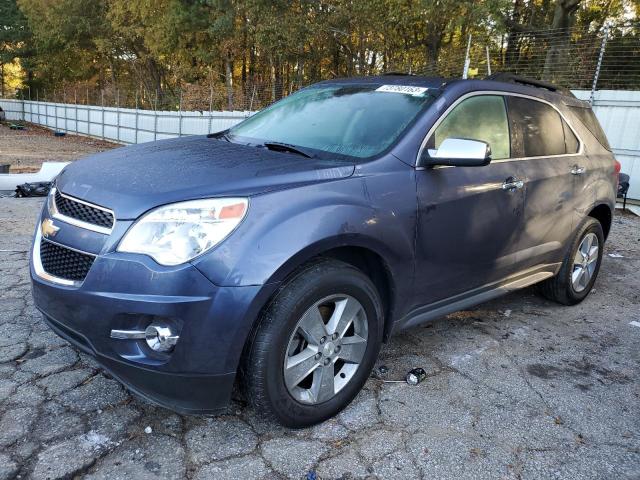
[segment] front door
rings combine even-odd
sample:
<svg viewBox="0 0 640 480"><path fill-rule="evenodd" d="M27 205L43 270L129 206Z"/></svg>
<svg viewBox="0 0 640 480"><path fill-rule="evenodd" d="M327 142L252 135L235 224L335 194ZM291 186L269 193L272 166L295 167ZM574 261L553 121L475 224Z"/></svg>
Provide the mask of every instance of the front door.
<svg viewBox="0 0 640 480"><path fill-rule="evenodd" d="M519 270L517 255L524 203L524 192L519 162L510 160L511 154L509 130L504 96L479 94L464 99L446 113L429 138L424 154L428 155L428 149L435 149L445 138L465 138L488 142L492 152L491 164L481 167L434 167L417 171L418 224L416 254L415 306L429 304L500 280Z"/></svg>

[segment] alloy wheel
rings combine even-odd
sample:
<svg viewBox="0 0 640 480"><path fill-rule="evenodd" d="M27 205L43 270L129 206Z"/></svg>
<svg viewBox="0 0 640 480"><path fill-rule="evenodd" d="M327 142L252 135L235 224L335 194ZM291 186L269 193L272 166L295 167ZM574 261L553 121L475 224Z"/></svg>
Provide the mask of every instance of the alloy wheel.
<svg viewBox="0 0 640 480"><path fill-rule="evenodd" d="M595 233L588 233L581 242L575 255L572 269L571 278L572 285L575 292L579 293L586 289L594 274L599 256L599 242Z"/></svg>
<svg viewBox="0 0 640 480"><path fill-rule="evenodd" d="M335 396L353 377L364 358L367 346L368 330L368 321L366 313L360 302L353 297L345 294L336 294L324 298L308 308L297 323L287 345L283 368L285 384L288 391L299 402L307 404L316 404L326 402Z"/></svg>

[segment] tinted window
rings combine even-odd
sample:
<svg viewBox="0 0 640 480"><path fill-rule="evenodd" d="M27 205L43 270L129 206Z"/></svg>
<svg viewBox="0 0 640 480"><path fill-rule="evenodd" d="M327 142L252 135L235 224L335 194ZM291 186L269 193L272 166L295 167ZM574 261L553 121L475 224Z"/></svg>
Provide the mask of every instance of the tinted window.
<svg viewBox="0 0 640 480"><path fill-rule="evenodd" d="M427 88L419 88L409 93L385 90L381 85L344 84L340 85L325 85L307 88L285 98L230 129L229 136L233 140L261 145L265 142L279 142L326 152L364 158L376 155L390 147L420 112L432 103L434 96Z"/></svg>
<svg viewBox="0 0 640 480"><path fill-rule="evenodd" d="M570 109L586 127L596 138L602 146L611 151L611 148L605 134L600 124L592 110L588 108L577 107L571 106Z"/></svg>
<svg viewBox="0 0 640 480"><path fill-rule="evenodd" d="M481 95L468 98L456 106L439 125L426 146L430 149L437 149L446 138L461 138L485 141L490 145L493 159L502 159L509 158L510 154L509 129L504 100L502 96L486 95Z"/></svg>
<svg viewBox="0 0 640 480"><path fill-rule="evenodd" d="M576 136L566 122L562 120L565 138L566 153L571 154L578 153L579 149L579 142Z"/></svg>
<svg viewBox="0 0 640 480"><path fill-rule="evenodd" d="M508 96L509 114L517 144L521 145L522 155L527 157L565 154L565 144L564 131L561 117L555 109L545 103L520 97Z"/></svg>

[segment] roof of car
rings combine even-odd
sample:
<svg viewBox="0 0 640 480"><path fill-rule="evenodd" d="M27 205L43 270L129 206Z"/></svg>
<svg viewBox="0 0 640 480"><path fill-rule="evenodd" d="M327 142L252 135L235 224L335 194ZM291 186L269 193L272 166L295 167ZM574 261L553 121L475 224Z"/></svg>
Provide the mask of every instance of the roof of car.
<svg viewBox="0 0 640 480"><path fill-rule="evenodd" d="M465 84L470 91L477 90L492 90L519 93L536 97L553 102L560 102L570 105L576 105L585 103L573 96L569 91L541 81L505 74L495 75L486 79L469 79L434 77L397 73L392 73L381 75L330 79L318 83L321 84L381 84L417 86L444 90L451 86Z"/></svg>
<svg viewBox="0 0 640 480"><path fill-rule="evenodd" d="M319 84L383 84L400 85L419 86L431 88L437 88L442 86L447 81L441 77L431 77L397 73L387 74L374 76L368 76L341 78L332 79L319 82Z"/></svg>

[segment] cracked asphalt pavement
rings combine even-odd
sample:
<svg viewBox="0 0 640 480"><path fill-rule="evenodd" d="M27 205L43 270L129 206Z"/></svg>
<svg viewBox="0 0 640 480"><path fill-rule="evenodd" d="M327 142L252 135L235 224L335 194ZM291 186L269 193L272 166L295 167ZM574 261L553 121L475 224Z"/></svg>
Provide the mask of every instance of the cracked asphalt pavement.
<svg viewBox="0 0 640 480"><path fill-rule="evenodd" d="M236 399L227 414L217 417L181 416L135 398L91 361L48 330L32 302L28 270L28 250L41 199L0 199L0 479L15 478L53 479L81 476L96 479L192 478L197 479L291 479L316 478L534 479L555 478L580 479L640 479L640 349L640 328L629 323L640 320L640 218L617 214L595 290L580 306L564 307L546 301L528 289L394 336L384 347L377 365L389 367L382 379L401 379L410 368L420 366L427 370L427 379L416 387L372 377L356 400L340 416L314 428L294 431L266 422ZM615 252L623 258L608 257Z"/></svg>

